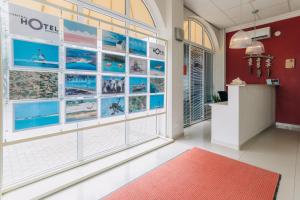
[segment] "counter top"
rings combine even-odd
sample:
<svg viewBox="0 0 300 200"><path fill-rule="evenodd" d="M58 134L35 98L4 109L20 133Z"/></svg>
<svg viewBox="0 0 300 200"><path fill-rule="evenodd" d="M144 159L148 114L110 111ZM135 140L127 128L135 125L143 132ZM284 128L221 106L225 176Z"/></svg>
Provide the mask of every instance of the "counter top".
<svg viewBox="0 0 300 200"><path fill-rule="evenodd" d="M208 104L211 106L219 106L219 105L223 106L227 106L228 104L227 100L226 102L221 102Z"/></svg>

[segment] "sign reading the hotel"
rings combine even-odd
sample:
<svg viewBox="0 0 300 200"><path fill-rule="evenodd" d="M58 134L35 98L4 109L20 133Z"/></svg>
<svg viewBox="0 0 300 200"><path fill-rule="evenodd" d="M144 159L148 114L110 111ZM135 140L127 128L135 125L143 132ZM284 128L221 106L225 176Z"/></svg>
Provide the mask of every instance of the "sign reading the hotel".
<svg viewBox="0 0 300 200"><path fill-rule="evenodd" d="M27 36L42 39L54 41L59 41L59 18L57 17L46 14L36 11L19 6L10 3L9 8L9 17L10 33L13 34Z"/></svg>
<svg viewBox="0 0 300 200"><path fill-rule="evenodd" d="M149 43L149 54L150 58L158 59L160 60L164 60L165 58L165 46L158 44L153 43Z"/></svg>

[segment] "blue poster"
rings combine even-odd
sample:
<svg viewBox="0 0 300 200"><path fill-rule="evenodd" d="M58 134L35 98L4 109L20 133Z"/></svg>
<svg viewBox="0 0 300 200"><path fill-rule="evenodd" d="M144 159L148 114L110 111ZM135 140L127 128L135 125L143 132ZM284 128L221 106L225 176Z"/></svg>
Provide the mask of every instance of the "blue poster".
<svg viewBox="0 0 300 200"><path fill-rule="evenodd" d="M125 113L125 98L123 97L115 97L111 98L105 98L101 99L101 117L105 118L106 117L111 117L115 116L124 115Z"/></svg>
<svg viewBox="0 0 300 200"><path fill-rule="evenodd" d="M119 73L125 73L126 69L125 60L125 56L111 54L107 54L103 53L102 56L102 72Z"/></svg>
<svg viewBox="0 0 300 200"><path fill-rule="evenodd" d="M150 98L150 108L151 110L163 108L164 106L164 95L151 95Z"/></svg>
<svg viewBox="0 0 300 200"><path fill-rule="evenodd" d="M129 40L129 53L132 54L133 54L146 57L147 55L147 42L139 39L133 38L130 37Z"/></svg>
<svg viewBox="0 0 300 200"><path fill-rule="evenodd" d="M84 50L70 48L66 48L66 69L79 70L96 71L97 69L97 52Z"/></svg>
<svg viewBox="0 0 300 200"><path fill-rule="evenodd" d="M147 96L132 96L130 97L129 98L129 113L133 113L145 111L147 108Z"/></svg>
<svg viewBox="0 0 300 200"><path fill-rule="evenodd" d="M151 78L150 81L150 93L160 93L164 92L164 78Z"/></svg>
<svg viewBox="0 0 300 200"><path fill-rule="evenodd" d="M156 76L164 76L165 74L165 62L161 61L154 60L150 60L150 74Z"/></svg>
<svg viewBox="0 0 300 200"><path fill-rule="evenodd" d="M119 52L120 53L125 53L126 51L126 36L124 35L119 34L114 32L108 31L103 30L102 33L102 48L103 50Z"/></svg>
<svg viewBox="0 0 300 200"><path fill-rule="evenodd" d="M73 96L92 95L96 95L96 76L92 75L88 75L70 74L66 74L65 77L65 95L68 96Z"/></svg>
<svg viewBox="0 0 300 200"><path fill-rule="evenodd" d="M55 101L53 102L46 102L26 103L22 103L14 104L14 130L18 131L27 129L40 127L59 124L59 102Z"/></svg>
<svg viewBox="0 0 300 200"><path fill-rule="evenodd" d="M134 77L130 77L129 83L130 93L130 94L137 93L146 93L147 91L147 78Z"/></svg>
<svg viewBox="0 0 300 200"><path fill-rule="evenodd" d="M41 43L31 42L20 40L13 40L13 56L14 66L17 67L43 68L58 69L59 67L59 47L54 45L50 45Z"/></svg>

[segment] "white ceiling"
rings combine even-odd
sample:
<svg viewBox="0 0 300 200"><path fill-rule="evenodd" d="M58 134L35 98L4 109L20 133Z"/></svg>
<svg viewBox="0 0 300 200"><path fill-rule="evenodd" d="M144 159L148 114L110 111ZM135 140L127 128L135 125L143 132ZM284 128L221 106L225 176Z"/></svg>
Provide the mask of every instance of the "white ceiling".
<svg viewBox="0 0 300 200"><path fill-rule="evenodd" d="M300 0L242 0L242 16L240 15L241 11L240 6L240 0L184 0L186 8L187 7L205 19L212 24L220 28L227 28L235 26L242 24L248 23L254 20L254 15L253 17L252 11L256 9L260 9L257 18L258 20L276 16L297 10L300 10Z"/></svg>

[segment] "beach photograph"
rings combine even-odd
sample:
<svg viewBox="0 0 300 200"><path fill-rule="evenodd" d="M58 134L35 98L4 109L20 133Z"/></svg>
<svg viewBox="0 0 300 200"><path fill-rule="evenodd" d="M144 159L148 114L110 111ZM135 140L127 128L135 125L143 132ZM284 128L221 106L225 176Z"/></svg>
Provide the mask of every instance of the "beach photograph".
<svg viewBox="0 0 300 200"><path fill-rule="evenodd" d="M101 117L104 117L102 118L117 116L126 114L125 113L125 98L123 97L114 97L112 98L102 98L101 101Z"/></svg>
<svg viewBox="0 0 300 200"><path fill-rule="evenodd" d="M130 74L139 75L147 75L147 68L148 64L146 63L148 63L146 59L131 57L129 57L129 70Z"/></svg>
<svg viewBox="0 0 300 200"><path fill-rule="evenodd" d="M41 43L25 41L21 40L13 40L13 62L15 67L26 68L37 68L54 69L58 69L59 67L59 47L54 45L50 45Z"/></svg>
<svg viewBox="0 0 300 200"><path fill-rule="evenodd" d="M65 77L65 95L68 96L78 96L95 95L97 94L96 89L97 82L96 77L95 75L91 75L73 74L66 74Z"/></svg>
<svg viewBox="0 0 300 200"><path fill-rule="evenodd" d="M83 24L68 20L64 20L64 41L72 44L89 47L96 48L97 48L97 28Z"/></svg>
<svg viewBox="0 0 300 200"><path fill-rule="evenodd" d="M70 100L66 101L66 123L75 122L86 120L95 119L97 118L97 100L95 99L91 99L87 100Z"/></svg>
<svg viewBox="0 0 300 200"><path fill-rule="evenodd" d="M129 113L133 113L145 111L147 108L147 96L132 96L130 97L129 98Z"/></svg>
<svg viewBox="0 0 300 200"><path fill-rule="evenodd" d="M156 76L164 76L165 74L165 62L161 61L154 60L150 60L150 74Z"/></svg>
<svg viewBox="0 0 300 200"><path fill-rule="evenodd" d="M117 52L121 53L125 53L126 51L126 36L124 35L109 31L103 30L102 33L102 49L104 50Z"/></svg>
<svg viewBox="0 0 300 200"><path fill-rule="evenodd" d="M147 78L134 77L130 77L129 82L129 90L130 94L143 93L147 93Z"/></svg>
<svg viewBox="0 0 300 200"><path fill-rule="evenodd" d="M35 99L45 99L58 98L58 74L50 72L40 72L20 71L9 71L9 99L12 100Z"/></svg>
<svg viewBox="0 0 300 200"><path fill-rule="evenodd" d="M102 76L102 94L124 94L125 92L125 77L113 76Z"/></svg>
<svg viewBox="0 0 300 200"><path fill-rule="evenodd" d="M150 98L150 108L151 110L160 109L164 107L164 95L151 95Z"/></svg>
<svg viewBox="0 0 300 200"><path fill-rule="evenodd" d="M146 57L147 55L147 42L139 39L133 38L130 37L129 40L129 53L132 54L133 54Z"/></svg>
<svg viewBox="0 0 300 200"><path fill-rule="evenodd" d="M42 127L51 125L55 125L59 124L60 119L59 118L59 103L58 101L54 101L52 102L44 102L24 103L20 103L14 104L14 129L15 131L19 131L34 128Z"/></svg>
<svg viewBox="0 0 300 200"><path fill-rule="evenodd" d="M102 72L117 73L125 73L126 69L125 60L125 56L110 54L103 53L102 56Z"/></svg>
<svg viewBox="0 0 300 200"><path fill-rule="evenodd" d="M78 49L68 48L66 48L66 69L75 70L97 71L97 52L95 51L90 51Z"/></svg>
<svg viewBox="0 0 300 200"><path fill-rule="evenodd" d="M150 81L150 93L160 93L164 92L164 84L165 86L164 78L151 78Z"/></svg>

